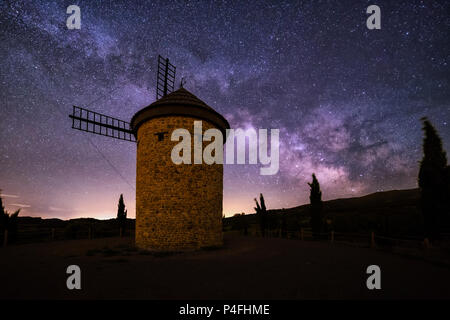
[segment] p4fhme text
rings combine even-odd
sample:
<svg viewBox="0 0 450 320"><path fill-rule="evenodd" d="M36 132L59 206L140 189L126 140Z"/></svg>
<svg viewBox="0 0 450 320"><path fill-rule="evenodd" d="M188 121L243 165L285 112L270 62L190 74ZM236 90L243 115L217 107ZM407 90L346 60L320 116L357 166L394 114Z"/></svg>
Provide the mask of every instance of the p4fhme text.
<svg viewBox="0 0 450 320"><path fill-rule="evenodd" d="M227 314L258 315L269 315L270 313L270 305L224 305L223 308L223 314Z"/></svg>

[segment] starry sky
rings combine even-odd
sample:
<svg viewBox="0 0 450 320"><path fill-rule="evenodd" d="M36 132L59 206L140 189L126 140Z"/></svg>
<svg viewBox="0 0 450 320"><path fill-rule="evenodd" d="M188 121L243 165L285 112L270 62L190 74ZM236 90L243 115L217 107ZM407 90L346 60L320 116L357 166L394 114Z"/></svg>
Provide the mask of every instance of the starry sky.
<svg viewBox="0 0 450 320"><path fill-rule="evenodd" d="M26 1L0 0L0 186L7 210L23 209L21 215L64 218L85 217L110 218L116 215L118 197L123 192L130 218L135 216L136 144L73 130L68 116L74 104L128 121L134 113L155 100L157 55L168 56L177 68L177 86L182 76L187 80L185 87L227 118L232 128L276 128L280 130L280 171L274 176L261 176L256 165L224 165L224 214L228 216L238 212L253 213L253 200L261 191L265 196L268 208L286 208L308 203L310 175L315 172L321 184L324 199L359 196L378 191L416 187L422 136L420 118L427 115L444 140L444 148L450 152L450 1L444 1L223 1ZM373 3L381 7L381 30L368 30L366 8ZM74 3L81 8L81 30L68 30L66 8Z"/></svg>

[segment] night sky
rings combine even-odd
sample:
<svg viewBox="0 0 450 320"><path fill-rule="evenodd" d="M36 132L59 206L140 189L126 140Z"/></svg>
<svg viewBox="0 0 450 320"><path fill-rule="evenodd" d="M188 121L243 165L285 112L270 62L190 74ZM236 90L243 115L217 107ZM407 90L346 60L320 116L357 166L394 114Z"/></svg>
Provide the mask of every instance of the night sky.
<svg viewBox="0 0 450 320"><path fill-rule="evenodd" d="M422 155L421 117L428 116L443 138L445 149L450 152L450 1L252 1L14 1L0 1L0 187L8 210L23 209L21 215L64 218L83 217L110 218L116 215L118 196L123 193L130 217L134 217L136 144L73 130L68 116L74 104L128 121L134 113L155 100L156 64L158 54L169 57L177 69L177 87L182 76L187 80L185 87L227 118L232 128L280 128L280 170L276 176L259 176L259 165L224 165L224 214L231 215L237 212L253 212L253 200L260 192L264 194L268 208L285 208L308 203L310 175L315 172L321 184L324 199L358 196L378 191L417 187L418 165ZM366 9L371 3L381 7L381 30L368 30ZM74 3L81 8L81 30L68 30L66 8Z"/></svg>

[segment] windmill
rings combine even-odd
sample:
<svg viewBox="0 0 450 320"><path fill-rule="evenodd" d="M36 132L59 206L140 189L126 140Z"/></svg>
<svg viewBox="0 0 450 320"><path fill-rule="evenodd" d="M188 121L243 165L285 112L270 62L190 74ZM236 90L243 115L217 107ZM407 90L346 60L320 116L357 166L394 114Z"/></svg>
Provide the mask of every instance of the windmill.
<svg viewBox="0 0 450 320"><path fill-rule="evenodd" d="M125 121L77 106L73 106L72 114L68 116L72 119L72 128L78 130L114 138L127 141L136 142L136 139L130 127L130 122ZM156 98L157 100L172 92L174 88L176 68L175 66L171 64L168 58L164 59L161 55L158 55L158 66L157 75ZM159 133L159 140L160 138L162 133Z"/></svg>
<svg viewBox="0 0 450 320"><path fill-rule="evenodd" d="M178 251L223 245L222 226L223 176L223 165L218 163L209 165L204 163L192 165L174 163L171 159L171 153L176 142L166 138L176 129L181 128L194 135L194 121L202 121L203 130L217 128L224 134L230 127L226 119L207 104L185 89L182 81L179 89L174 92L175 75L176 69L169 60L158 56L156 95L156 101L136 113L129 122L76 106L70 116L73 129L133 142L137 142L136 169L136 228L135 239L137 247L148 250Z"/></svg>

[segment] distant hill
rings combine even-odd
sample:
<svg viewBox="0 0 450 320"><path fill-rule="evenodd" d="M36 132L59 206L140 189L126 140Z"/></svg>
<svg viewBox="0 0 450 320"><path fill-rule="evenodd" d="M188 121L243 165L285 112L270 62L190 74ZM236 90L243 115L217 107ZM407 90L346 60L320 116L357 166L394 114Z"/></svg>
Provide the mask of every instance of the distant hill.
<svg viewBox="0 0 450 320"><path fill-rule="evenodd" d="M68 239L79 239L91 237L111 237L119 235L119 227L115 219L104 220L100 220L92 218L79 218L67 220L63 220L55 218L43 219L39 217L18 216L18 225L17 242L31 242L48 240L53 239L57 240ZM135 219L127 219L127 225L125 229L124 235L134 234L135 223ZM0 236L2 236L1 231Z"/></svg>
<svg viewBox="0 0 450 320"><path fill-rule="evenodd" d="M360 197L329 200L324 202L324 214L328 230L333 230L337 232L356 233L366 233L374 231L381 235L400 236L415 236L422 235L423 220L418 206L420 197L419 189L409 189L407 190L395 190L375 193ZM81 218L68 220L52 219L44 219L32 217L19 217L19 240L26 241L28 237L46 239L51 237L52 229L55 229L55 239L68 239L87 238L90 232L95 236L102 237L107 236L117 236L118 228L115 219L105 220L99 220L92 218ZM290 208L269 210L269 229L279 229L284 219L288 230L297 231L301 228L309 228L309 204ZM239 217L230 217L224 219L224 231L242 228ZM256 214L245 215L245 221L256 230L258 222ZM127 233L134 233L135 219L128 219Z"/></svg>
<svg viewBox="0 0 450 320"><path fill-rule="evenodd" d="M334 199L332 200L324 201L324 211L330 213L357 211L359 212L366 211L370 212L375 210L382 214L383 212L386 214L392 213L393 208L410 207L416 207L420 198L420 194L419 189L396 190L392 190L383 192L378 192L360 197ZM291 208L271 210L269 211L276 213L282 212L286 213L309 214L308 209L310 204L307 204ZM379 212L380 209L387 209L389 210Z"/></svg>
<svg viewBox="0 0 450 320"><path fill-rule="evenodd" d="M375 193L360 197L337 199L324 201L324 216L329 230L334 230L337 232L361 232L366 233L371 231L375 231L379 234L390 235L422 235L423 220L418 206L420 198L419 189L408 189L406 190L394 190ZM309 208L309 204L303 205L291 208L268 210L271 228L278 228L281 224L281 217L287 220L287 228L291 230L297 230L302 227L308 228L310 215ZM239 225L237 222L238 216L225 219L226 228L232 229ZM248 214L245 218L249 224L258 224L256 214Z"/></svg>

